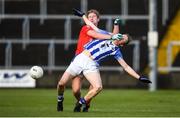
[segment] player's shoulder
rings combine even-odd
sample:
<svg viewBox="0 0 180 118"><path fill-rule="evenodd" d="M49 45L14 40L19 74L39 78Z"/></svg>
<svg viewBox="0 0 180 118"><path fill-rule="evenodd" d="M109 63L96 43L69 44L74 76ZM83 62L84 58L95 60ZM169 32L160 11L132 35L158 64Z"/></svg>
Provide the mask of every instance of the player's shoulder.
<svg viewBox="0 0 180 118"><path fill-rule="evenodd" d="M82 25L82 29L93 29L89 26L87 25L84 25L83 27Z"/></svg>

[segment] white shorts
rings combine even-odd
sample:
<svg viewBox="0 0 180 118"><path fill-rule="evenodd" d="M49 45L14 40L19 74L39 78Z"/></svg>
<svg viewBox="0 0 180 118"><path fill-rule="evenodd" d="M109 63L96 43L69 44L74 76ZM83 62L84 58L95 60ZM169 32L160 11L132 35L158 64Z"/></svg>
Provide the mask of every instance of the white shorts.
<svg viewBox="0 0 180 118"><path fill-rule="evenodd" d="M66 70L66 72L70 73L71 75L76 76L80 74L82 71L85 76L86 73L95 72L99 72L98 66L97 66L96 62L95 62L87 56L85 54L81 53L82 54L77 55Z"/></svg>

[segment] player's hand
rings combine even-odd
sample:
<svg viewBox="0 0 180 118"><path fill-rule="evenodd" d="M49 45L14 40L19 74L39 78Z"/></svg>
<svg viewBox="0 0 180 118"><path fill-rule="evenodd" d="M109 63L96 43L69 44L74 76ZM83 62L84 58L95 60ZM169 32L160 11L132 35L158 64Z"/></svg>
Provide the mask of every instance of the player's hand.
<svg viewBox="0 0 180 118"><path fill-rule="evenodd" d="M72 11L75 16L83 17L82 16L86 14L81 11L75 8L73 8Z"/></svg>
<svg viewBox="0 0 180 118"><path fill-rule="evenodd" d="M121 19L117 18L114 20L114 25L118 25L121 24Z"/></svg>
<svg viewBox="0 0 180 118"><path fill-rule="evenodd" d="M118 34L114 34L111 38L112 40L121 39L123 38L123 35L119 33Z"/></svg>
<svg viewBox="0 0 180 118"><path fill-rule="evenodd" d="M140 76L142 77L139 78L139 82L140 81L144 83L152 83L150 80L145 77Z"/></svg>

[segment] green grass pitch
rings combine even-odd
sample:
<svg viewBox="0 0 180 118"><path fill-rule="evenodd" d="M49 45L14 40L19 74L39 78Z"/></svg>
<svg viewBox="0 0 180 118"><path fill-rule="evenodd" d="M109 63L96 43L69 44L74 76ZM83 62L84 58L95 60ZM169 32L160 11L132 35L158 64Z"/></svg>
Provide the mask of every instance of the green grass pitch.
<svg viewBox="0 0 180 118"><path fill-rule="evenodd" d="M13 116L20 117L67 117L65 116L72 117L127 117L131 117L135 116L138 117L142 116L155 117L153 116L160 117L175 117L180 116L180 95L178 90L159 90L155 92L150 92L147 90L139 90L109 89L105 89L97 96L95 98L92 103L89 113L73 113L73 109L75 102L75 100L70 89L65 90L64 112L56 112L56 89L0 89L0 117L9 117ZM84 89L82 94L84 95L86 91Z"/></svg>

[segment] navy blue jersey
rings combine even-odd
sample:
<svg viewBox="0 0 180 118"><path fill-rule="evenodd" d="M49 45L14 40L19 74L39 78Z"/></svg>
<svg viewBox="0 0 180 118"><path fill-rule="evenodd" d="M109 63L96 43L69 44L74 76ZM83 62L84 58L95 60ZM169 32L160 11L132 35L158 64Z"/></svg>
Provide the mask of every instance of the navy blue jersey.
<svg viewBox="0 0 180 118"><path fill-rule="evenodd" d="M92 41L85 45L85 49L89 51L92 56L93 60L97 62L98 64L105 59L110 56L113 56L115 59L120 60L118 59L123 58L122 55L121 51L120 51L119 47L113 44L112 40L104 40L94 39L96 40L92 40ZM106 34L108 34L108 32L102 30L101 33Z"/></svg>

